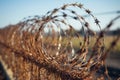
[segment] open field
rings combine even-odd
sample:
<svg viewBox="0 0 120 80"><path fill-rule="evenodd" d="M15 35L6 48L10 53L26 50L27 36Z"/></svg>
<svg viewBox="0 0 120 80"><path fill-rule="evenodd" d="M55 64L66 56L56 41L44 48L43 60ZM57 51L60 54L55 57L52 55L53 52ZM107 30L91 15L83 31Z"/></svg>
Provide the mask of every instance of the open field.
<svg viewBox="0 0 120 80"><path fill-rule="evenodd" d="M120 39L117 43L117 44L111 51L108 55L107 57L107 61L106 64L111 67L114 67L120 69L120 63L119 65L120 57ZM80 38L76 38L76 37L71 39L71 41L73 44L73 46L75 50L79 50L80 48L80 42L83 43L83 40L84 42L82 35ZM116 37L117 36L111 36L113 35L109 36L105 36L104 39L105 50L107 50L112 42ZM88 45L89 50L92 50L92 48L96 40L96 39L91 37L90 43L89 47ZM67 38L64 38L63 42L62 40L62 44L64 47L66 42L67 44L68 39ZM53 39L51 38L49 39L47 40L50 41ZM90 53L87 55L89 56L92 54ZM54 40L53 43L56 41L58 40Z"/></svg>

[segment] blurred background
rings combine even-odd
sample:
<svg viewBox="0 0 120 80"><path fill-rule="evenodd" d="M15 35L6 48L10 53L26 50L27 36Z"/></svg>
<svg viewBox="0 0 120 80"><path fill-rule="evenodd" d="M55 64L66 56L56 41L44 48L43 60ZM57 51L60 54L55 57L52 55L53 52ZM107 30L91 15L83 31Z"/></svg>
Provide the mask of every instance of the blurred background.
<svg viewBox="0 0 120 80"><path fill-rule="evenodd" d="M77 2L83 4L84 6L85 7L91 10L93 14L97 17L100 22L100 23L102 26L103 29L110 21L112 19L118 15L119 15L120 11L120 0L99 0L101 1L93 0L51 0L53 1L49 0L20 0L0 0L0 26L1 28L6 26L7 25L11 24L15 24L22 20L24 18L29 16L40 15L44 15L48 11L61 6L64 4L70 3L74 3ZM114 28L113 26L111 29L117 29L119 26L118 25L120 22L117 22ZM93 27L93 29L97 30L97 28ZM90 19L87 15L86 17L90 20L91 18ZM81 15L85 15L83 14L81 13Z"/></svg>

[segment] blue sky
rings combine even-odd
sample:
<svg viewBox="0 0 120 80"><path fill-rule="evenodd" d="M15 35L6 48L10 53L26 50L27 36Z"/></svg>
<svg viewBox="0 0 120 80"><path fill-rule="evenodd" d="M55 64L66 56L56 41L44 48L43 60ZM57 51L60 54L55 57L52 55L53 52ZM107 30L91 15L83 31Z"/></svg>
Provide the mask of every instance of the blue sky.
<svg viewBox="0 0 120 80"><path fill-rule="evenodd" d="M59 7L66 3L71 3L76 2L84 4L84 8L85 7L89 9L94 13L100 13L104 12L115 11L120 10L120 0L0 0L0 27L3 27L10 24L15 24L17 23L25 17L37 15L43 15L48 11L53 9L57 7ZM96 15L100 21L102 26L102 28L113 18L119 14L110 14L108 15ZM118 27L119 27L119 26L112 28L114 29ZM119 21L118 23L120 23Z"/></svg>

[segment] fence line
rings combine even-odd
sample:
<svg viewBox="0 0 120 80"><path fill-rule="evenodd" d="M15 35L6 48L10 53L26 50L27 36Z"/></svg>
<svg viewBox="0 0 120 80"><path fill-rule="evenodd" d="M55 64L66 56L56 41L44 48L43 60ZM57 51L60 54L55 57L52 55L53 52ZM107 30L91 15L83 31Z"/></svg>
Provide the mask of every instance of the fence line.
<svg viewBox="0 0 120 80"><path fill-rule="evenodd" d="M108 31L111 26L112 26L114 21L120 17L120 16L119 16L112 20L108 26L105 29L101 30L101 26L99 25L99 21L92 13L89 9L84 8L83 4L73 3L72 4L68 4L61 6L63 7L53 9L52 11L48 11L44 16L35 16L31 18L31 17L24 20L15 25L11 25L5 28L0 30L0 55L7 65L12 71L13 73L13 79L18 80L53 80L83 80L91 79L91 80L99 78L105 78L110 79L110 78L107 72L107 67L106 69L106 73L103 75L97 75L97 72L101 66L105 66L105 60L107 56L111 49L115 46L119 39L119 37L118 37L112 42L110 48L105 51L104 39L104 35L106 31ZM72 10L78 6L78 10L83 10L85 13L90 15L93 19L96 25L100 29L100 33L96 34L90 27L91 27L90 23L76 11ZM82 31L82 35L74 29L74 24L71 24L71 21L73 21L77 24L78 22L80 27ZM79 49L75 49L74 44L76 43L76 39L79 45ZM91 48L93 49L89 50L89 46L92 42L94 45ZM89 57L86 56L90 54L91 56ZM93 43L92 40L96 41Z"/></svg>

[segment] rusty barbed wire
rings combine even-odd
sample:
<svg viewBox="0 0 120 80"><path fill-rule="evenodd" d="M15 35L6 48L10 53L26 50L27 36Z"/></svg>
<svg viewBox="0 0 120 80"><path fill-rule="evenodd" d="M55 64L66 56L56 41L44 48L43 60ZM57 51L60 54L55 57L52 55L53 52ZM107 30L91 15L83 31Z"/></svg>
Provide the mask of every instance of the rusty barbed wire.
<svg viewBox="0 0 120 80"><path fill-rule="evenodd" d="M104 65L103 63L106 58L107 53L111 48L114 45L118 42L118 38L114 40L109 49L108 49L106 53L104 47L104 35L106 31L110 28L112 24L118 17L112 20L108 26L103 30L101 30L101 25L100 27L99 21L92 13L90 10L85 8L82 4L77 3L74 3L70 4L66 4L59 8L56 8L51 11L48 11L45 15L41 16L37 16L27 18L15 25L10 27L10 26L2 30L5 31L0 33L2 38L1 37L0 44L5 47L6 47L6 50L2 49L3 53L1 53L2 58L6 61L7 65L13 68L11 68L14 74L14 79L21 79L19 80L26 79L27 76L28 78L27 79L37 80L42 79L53 79L62 80L60 79L69 80L85 80L89 78L93 79L98 77L100 76L95 76L97 71L100 67ZM98 27L100 31L101 32L97 35L95 31L92 30L89 21L86 20L83 16L78 13L80 12L73 10L76 9L76 8L85 12L85 13L90 15L96 25L95 27ZM83 30L83 33L81 34L75 30L75 25L77 22L77 27L80 27L81 30ZM77 44L80 44L78 49L77 50L74 46L77 40ZM92 50L89 50L89 44L93 43ZM92 41L94 38L96 42L94 43ZM87 57L88 54L91 54L91 56ZM7 59L11 59L12 62L8 62L11 61ZM75 22L75 24L71 24L73 23L71 22ZM17 70L19 69L25 69L23 70ZM23 75L25 77L23 77L19 75ZM109 76L106 78L110 79ZM7 34L6 36L6 32L8 32ZM26 73L28 72L29 74Z"/></svg>

